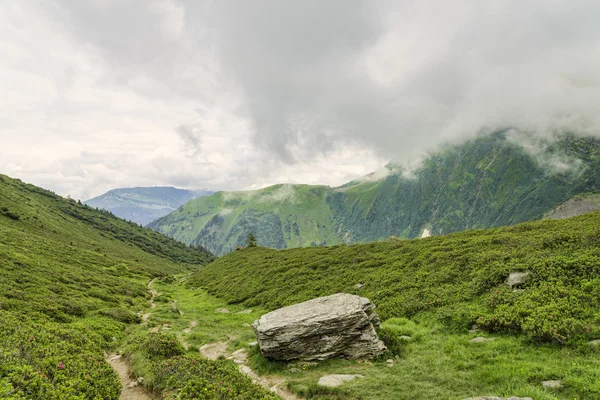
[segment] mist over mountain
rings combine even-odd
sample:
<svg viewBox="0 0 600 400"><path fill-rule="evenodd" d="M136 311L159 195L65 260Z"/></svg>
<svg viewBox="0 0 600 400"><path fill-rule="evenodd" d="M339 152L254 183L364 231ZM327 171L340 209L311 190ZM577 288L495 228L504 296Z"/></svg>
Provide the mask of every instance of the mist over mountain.
<svg viewBox="0 0 600 400"><path fill-rule="evenodd" d="M600 140L568 134L552 140L537 137L510 130L480 137L427 156L418 167L411 169L392 163L374 173L336 188L325 186L282 184L255 191L237 192L221 192L191 201L176 211L150 224L151 228L186 243L202 245L216 254L225 254L244 244L248 233L255 233L259 245L275 248L314 246L373 241L395 236L399 238L412 238L430 235L442 235L457 231L510 225L542 218L546 212L578 194L600 190Z"/></svg>
<svg viewBox="0 0 600 400"><path fill-rule="evenodd" d="M190 200L199 197L213 194L214 192L203 190L198 190L194 191L179 189L172 187L138 187L134 188L124 188L114 189L102 195L83 202L93 207L110 211L117 217L145 225L173 211Z"/></svg>

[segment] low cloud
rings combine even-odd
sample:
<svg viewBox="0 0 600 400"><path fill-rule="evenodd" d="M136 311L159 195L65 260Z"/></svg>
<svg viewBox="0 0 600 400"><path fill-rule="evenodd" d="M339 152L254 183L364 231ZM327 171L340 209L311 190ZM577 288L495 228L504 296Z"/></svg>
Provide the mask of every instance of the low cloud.
<svg viewBox="0 0 600 400"><path fill-rule="evenodd" d="M0 171L78 198L86 198L118 186L161 185L230 190L254 189L282 182L338 185L377 170L390 159L400 164L408 177L421 157L445 143L458 143L487 131L515 128L550 140L557 132L579 132L599 136L600 58L598 54L600 2L590 0L475 1L434 2L358 1L222 1L165 0L95 1L58 0L39 3L25 1L0 5L0 82L2 115L0 119ZM547 160L548 168L577 170L571 160Z"/></svg>

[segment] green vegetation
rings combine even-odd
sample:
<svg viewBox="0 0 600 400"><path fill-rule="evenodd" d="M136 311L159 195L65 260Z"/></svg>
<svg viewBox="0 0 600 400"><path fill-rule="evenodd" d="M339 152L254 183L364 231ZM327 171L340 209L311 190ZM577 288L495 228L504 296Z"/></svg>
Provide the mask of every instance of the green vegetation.
<svg viewBox="0 0 600 400"><path fill-rule="evenodd" d="M408 171L390 164L384 170L337 188L302 185L277 185L256 191L240 192L224 192L190 201L176 211L150 224L152 228L185 243L202 245L217 255L225 254L244 244L248 233L254 231L258 245L277 249L375 241L390 237L413 238L421 236L425 229L435 236L463 230L503 226L541 219L545 213L579 193L600 191L600 140L567 135L554 142L521 143L534 140L524 134L516 135L506 132L480 137L458 146L450 146L441 152L429 155L418 170Z"/></svg>
<svg viewBox="0 0 600 400"><path fill-rule="evenodd" d="M170 276L154 281L152 286L158 293L154 300L157 307L151 309L144 324L130 326L127 331L127 338L123 350L132 362L132 371L137 376L143 376L147 386L157 391L169 393L175 391L176 399L277 399L273 394L253 384L250 378L240 374L237 365L232 361L223 359L223 356L239 349L249 348L248 343L255 340L253 332L249 324L260 316L263 310L246 310L243 314L240 307L230 307L230 313L220 313L214 311L225 306L223 301L210 296L201 290L186 288L186 277L175 278ZM198 351L200 347L210 343L222 343L222 354L215 354L221 358L213 362L203 358Z"/></svg>
<svg viewBox="0 0 600 400"><path fill-rule="evenodd" d="M532 222L504 228L469 231L419 240L392 240L385 242L315 248L280 250L250 248L226 255L193 275L188 285L198 286L236 306L275 308L338 292L354 293L370 298L377 306L383 322L381 332L392 352L400 357L391 369L381 362L363 366L347 361L335 361L320 365L289 382L292 389L311 398L378 399L422 399L439 398L460 399L474 395L530 396L536 399L595 399L600 397L598 350L587 342L600 338L600 213L596 212L568 220ZM355 381L335 390L315 386L319 376L332 371L364 374L367 378ZM510 288L505 282L509 274L516 271L530 271L529 279L518 288ZM565 387L556 393L541 388L541 380L561 379ZM496 341L488 343L469 343L477 335L492 336ZM468 333L474 323L480 326L481 333ZM269 371L268 363L255 361Z"/></svg>
<svg viewBox="0 0 600 400"><path fill-rule="evenodd" d="M154 232L79 203L17 180L0 175L0 397L14 400L39 399L118 399L121 386L118 376L104 359L106 351L114 350L123 341L128 343L134 340L129 334L141 320L141 315L148 306L147 282L152 278L190 272L211 261L214 257L201 248L191 248ZM170 376L164 372L156 382L166 382L161 388L210 391L215 380L226 376L234 393L261 392L244 375L218 363L205 360L193 369L205 380L191 384L189 375ZM170 349L161 337L150 337L142 343L158 367L182 353L179 345ZM180 364L184 362L178 358L172 362Z"/></svg>

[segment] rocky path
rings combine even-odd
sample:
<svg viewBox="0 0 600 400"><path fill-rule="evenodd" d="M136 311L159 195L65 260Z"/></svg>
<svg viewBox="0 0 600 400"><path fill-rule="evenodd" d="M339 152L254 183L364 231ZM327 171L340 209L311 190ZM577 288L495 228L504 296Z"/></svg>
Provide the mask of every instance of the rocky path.
<svg viewBox="0 0 600 400"><path fill-rule="evenodd" d="M138 385L138 382L130 378L130 366L126 359L122 358L120 355L112 354L106 360L118 374L123 387L122 391L119 398L121 400L152 400L152 397L144 390L142 386Z"/></svg>
<svg viewBox="0 0 600 400"><path fill-rule="evenodd" d="M285 378L278 376L260 376L247 365L248 357L248 352L244 349L238 350L230 355L227 352L228 342L214 342L201 347L200 351L203 356L209 359L215 360L222 356L234 361L239 367L240 371L252 379L254 382L275 393L284 400L302 400L302 398L287 390L284 386L286 382Z"/></svg>

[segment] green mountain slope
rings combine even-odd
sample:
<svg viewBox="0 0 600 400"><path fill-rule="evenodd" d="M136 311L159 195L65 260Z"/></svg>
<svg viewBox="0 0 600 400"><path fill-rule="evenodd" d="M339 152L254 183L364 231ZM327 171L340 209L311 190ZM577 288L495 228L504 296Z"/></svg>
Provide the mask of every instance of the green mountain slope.
<svg viewBox="0 0 600 400"><path fill-rule="evenodd" d="M134 323L141 322L140 314L149 306L148 282L151 278L191 272L215 259L202 248L191 248L155 232L117 218L106 211L100 211L0 174L0 397L14 400L41 399L118 399L121 386L117 375L104 359L104 352L112 350ZM205 380L190 384L192 377L183 373L176 376L164 372L170 356L183 354L183 349L173 337L162 334L149 335L146 327L143 334L127 340L135 343L148 358L146 372L155 377L154 389L158 391L187 387L187 395L181 394L182 399L196 398L192 390L207 391L208 382L224 381L233 393L265 393L239 372L232 362L214 362L186 356L173 361L184 370L192 371Z"/></svg>
<svg viewBox="0 0 600 400"><path fill-rule="evenodd" d="M497 394L507 398L513 395L538 399L599 399L597 348L587 342L600 338L600 212L594 212L580 217L557 221L541 221L485 230L475 230L419 240L391 240L386 242L297 249L276 250L258 247L245 249L225 255L190 278L189 287L200 287L232 304L271 309L339 292L356 294L372 299L383 322L380 334L399 356L392 369L376 363L373 367L339 363L329 368L337 373L360 373L370 377L342 391L325 393L310 398L323 399L462 399L475 396ZM529 272L529 279L515 289L505 283L511 272ZM311 380L300 377L290 385L301 393L310 393ZM558 391L544 390L540 381L560 379L564 387ZM470 343L475 336L491 337L494 342ZM481 331L467 333L476 323ZM322 366L320 376L329 370Z"/></svg>
<svg viewBox="0 0 600 400"><path fill-rule="evenodd" d="M148 226L183 242L205 246L216 254L224 254L234 250L238 246L245 244L248 233L254 231L260 245L276 248L322 245L339 242L338 236L333 229L335 218L327 200L332 194L332 189L323 186L291 185L274 185L261 190L245 192L219 192L211 196L190 201L176 211L152 223Z"/></svg>
<svg viewBox="0 0 600 400"><path fill-rule="evenodd" d="M389 164L387 170L337 188L296 185L278 185L257 191L229 193L223 192L190 201L176 211L152 223L151 228L186 243L200 244L220 256L243 244L248 233L253 232L262 246L282 248L380 240L392 236L403 238L420 237L426 229L435 236L468 229L510 225L542 218L544 213L577 194L600 190L600 144L599 140L568 135L553 143L537 143L538 152L534 153L503 132L476 139L429 156L418 169L410 172Z"/></svg>
<svg viewBox="0 0 600 400"><path fill-rule="evenodd" d="M210 195L214 193L209 191L194 191L179 189L171 187L138 187L134 188L125 188L115 189L95 198L85 201L85 203L93 207L110 211L115 215L120 218L135 222L141 225L145 225L173 211L190 200L202 196Z"/></svg>

